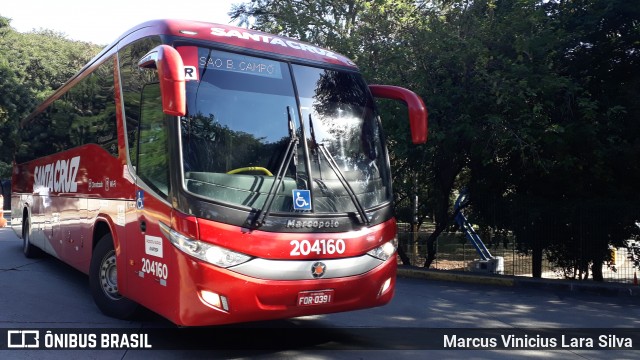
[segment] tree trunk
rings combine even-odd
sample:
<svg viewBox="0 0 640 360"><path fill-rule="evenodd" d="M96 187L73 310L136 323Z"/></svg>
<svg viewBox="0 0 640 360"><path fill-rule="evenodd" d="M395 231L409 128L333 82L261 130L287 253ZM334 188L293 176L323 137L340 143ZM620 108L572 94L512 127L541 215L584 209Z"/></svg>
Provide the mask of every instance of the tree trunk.
<svg viewBox="0 0 640 360"><path fill-rule="evenodd" d="M532 278L542 278L542 265L543 251L541 241L537 236L533 241L532 254Z"/></svg>
<svg viewBox="0 0 640 360"><path fill-rule="evenodd" d="M434 164L434 170L437 174L437 179L433 197L433 203L434 219L436 226L434 231L427 240L427 255L424 267L429 268L436 257L436 249L435 244L438 237L447 227L454 218L456 214L449 214L450 202L450 196L457 176L462 168L461 161L454 153L448 154L436 154Z"/></svg>
<svg viewBox="0 0 640 360"><path fill-rule="evenodd" d="M429 237L427 240L427 253L426 260L424 266L425 268L429 268L433 262L436 258L436 249L435 244L439 236L446 228L448 224L437 224L435 229L433 233Z"/></svg>
<svg viewBox="0 0 640 360"><path fill-rule="evenodd" d="M403 247L399 246L398 249L398 256L399 256L401 260L403 265L411 265L411 261L409 257L406 254Z"/></svg>
<svg viewBox="0 0 640 360"><path fill-rule="evenodd" d="M601 261L593 261L592 266L591 273L592 271L593 280L596 281L603 282L604 280L602 268L603 264L603 261L599 260Z"/></svg>

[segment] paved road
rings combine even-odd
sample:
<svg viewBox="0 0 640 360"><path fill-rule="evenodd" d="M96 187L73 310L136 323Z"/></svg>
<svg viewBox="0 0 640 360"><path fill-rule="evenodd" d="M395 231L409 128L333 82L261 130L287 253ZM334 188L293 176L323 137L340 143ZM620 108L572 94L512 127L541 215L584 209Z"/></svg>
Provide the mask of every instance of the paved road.
<svg viewBox="0 0 640 360"><path fill-rule="evenodd" d="M609 297L579 293L493 286L399 278L396 294L392 303L385 307L346 313L302 318L231 327L200 329L175 329L165 320L151 313L144 313L132 321L115 320L101 314L91 299L86 276L50 257L27 259L22 256L20 240L8 229L0 229L0 330L0 336L7 336L7 329L125 329L129 331L155 334L153 347L165 347L169 350L0 350L0 358L38 359L43 358L71 359L76 358L121 359L208 357L223 358L311 358L315 359L354 358L419 358L483 359L538 358L542 356L553 359L632 359L638 357L638 350L583 350L578 349L542 350L438 350L443 342L443 334L465 337L482 337L499 339L500 335L513 334L520 337L548 337L548 329L557 329L570 337L580 333L576 328L598 328L592 334L612 334L617 328L640 329L640 305L637 297ZM203 345L210 347L212 343L227 344L220 349L194 350ZM636 331L633 346L638 349L640 339Z"/></svg>

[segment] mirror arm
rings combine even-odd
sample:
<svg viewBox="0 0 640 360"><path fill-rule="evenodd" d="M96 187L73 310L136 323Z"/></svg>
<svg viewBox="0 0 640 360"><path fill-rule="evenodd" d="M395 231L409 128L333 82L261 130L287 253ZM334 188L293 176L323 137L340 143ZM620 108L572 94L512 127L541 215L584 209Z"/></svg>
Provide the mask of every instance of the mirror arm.
<svg viewBox="0 0 640 360"><path fill-rule="evenodd" d="M407 105L409 116L412 140L413 144L422 144L426 142L427 136L427 125L428 113L425 105L421 98L414 92L404 88L396 86L384 85L369 85L369 88L373 96L379 98L383 98L402 101Z"/></svg>
<svg viewBox="0 0 640 360"><path fill-rule="evenodd" d="M159 45L140 59L138 66L142 68L153 68L157 69L162 99L163 112L169 115L178 116L184 116L186 113L186 96L184 67L182 59L180 55L176 49L167 45Z"/></svg>

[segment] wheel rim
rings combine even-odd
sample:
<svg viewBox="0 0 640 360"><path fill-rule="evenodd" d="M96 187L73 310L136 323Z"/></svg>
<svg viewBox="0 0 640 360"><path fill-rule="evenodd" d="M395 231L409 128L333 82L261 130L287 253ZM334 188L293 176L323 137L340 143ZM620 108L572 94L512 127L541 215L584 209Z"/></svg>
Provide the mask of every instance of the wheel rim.
<svg viewBox="0 0 640 360"><path fill-rule="evenodd" d="M109 251L103 258L101 262L100 269L100 281L101 287L106 296L113 300L118 300L122 298L118 291L117 280L117 275L116 260L115 251Z"/></svg>

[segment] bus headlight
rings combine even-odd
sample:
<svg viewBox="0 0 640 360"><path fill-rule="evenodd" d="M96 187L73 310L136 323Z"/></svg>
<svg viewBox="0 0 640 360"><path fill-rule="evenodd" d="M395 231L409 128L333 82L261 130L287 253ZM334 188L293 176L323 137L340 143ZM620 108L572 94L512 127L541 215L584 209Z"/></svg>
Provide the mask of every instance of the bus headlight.
<svg viewBox="0 0 640 360"><path fill-rule="evenodd" d="M160 223L160 227L163 232L171 242L175 246L184 253L220 267L226 268L243 263L251 259L250 256L221 247L204 242L192 239L177 232L164 223Z"/></svg>
<svg viewBox="0 0 640 360"><path fill-rule="evenodd" d="M385 261L391 257L395 252L396 251L396 247L393 240L382 245L367 252L368 255L372 256L381 260Z"/></svg>
<svg viewBox="0 0 640 360"><path fill-rule="evenodd" d="M243 263L249 260L251 257L241 253L236 252L220 247L208 244L202 244L207 247L205 254L205 261L206 261L215 265L226 268Z"/></svg>

